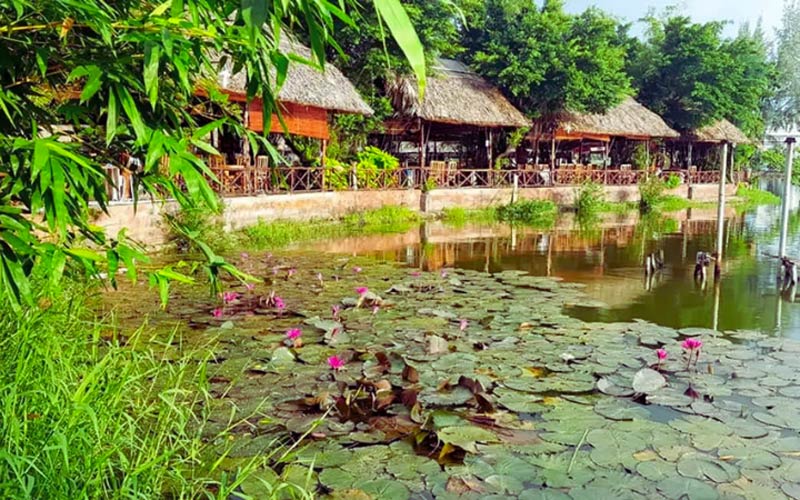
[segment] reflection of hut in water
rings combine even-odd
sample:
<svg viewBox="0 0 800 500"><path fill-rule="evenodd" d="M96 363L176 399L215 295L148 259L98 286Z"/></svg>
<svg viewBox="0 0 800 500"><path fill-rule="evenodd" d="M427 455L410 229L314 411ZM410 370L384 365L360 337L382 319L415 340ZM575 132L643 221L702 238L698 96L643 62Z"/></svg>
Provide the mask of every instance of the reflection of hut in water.
<svg viewBox="0 0 800 500"><path fill-rule="evenodd" d="M678 138L679 134L667 125L662 118L642 105L630 96L621 103L603 114L580 113L567 113L559 121L554 133L535 128L528 137L532 162L539 163L544 159L549 158L549 166L593 165L599 167L608 166L630 166L634 147L639 144L645 145L649 152L653 140L659 139Z"/></svg>
<svg viewBox="0 0 800 500"><path fill-rule="evenodd" d="M732 145L729 152L730 156L728 165L733 165L735 145L750 144L749 138L729 120L723 119L693 131L686 132L678 139L673 141L673 149L679 158L679 162L689 168L696 167L702 170L717 170L721 162L720 154L722 144L726 143Z"/></svg>
<svg viewBox="0 0 800 500"><path fill-rule="evenodd" d="M390 83L388 90L396 115L387 123L381 146L399 156L409 165L429 166L433 162L445 162L445 169L466 168L486 168L493 164L495 153L494 149L497 132L507 128L529 127L530 121L506 99L498 89L457 61L439 58L434 64L421 102L416 79L401 77ZM416 145L416 155L407 154L410 144Z"/></svg>
<svg viewBox="0 0 800 500"><path fill-rule="evenodd" d="M286 55L302 59L308 63L294 61L290 62L285 80L277 95L277 103L283 123L274 112L267 122L264 118L264 103L260 97L247 102L247 72L243 70L234 73L234 61L226 60L218 73L218 80L221 90L229 95L229 100L242 106L244 125L255 132L262 132L267 125L270 133L304 137L321 140L320 157L324 156L325 145L330 136L329 119L335 113L370 115L374 112L360 96L351 82L333 64L326 64L324 70L315 63L310 49L284 34L280 40L280 51ZM236 137L220 137L218 146L229 156L239 153L247 154L247 143ZM273 141L282 142L276 136Z"/></svg>

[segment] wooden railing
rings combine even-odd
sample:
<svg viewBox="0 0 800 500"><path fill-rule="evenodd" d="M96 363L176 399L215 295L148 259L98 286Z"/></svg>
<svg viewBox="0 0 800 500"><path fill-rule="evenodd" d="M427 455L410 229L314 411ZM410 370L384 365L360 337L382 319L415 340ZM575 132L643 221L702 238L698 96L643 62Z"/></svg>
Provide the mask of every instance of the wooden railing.
<svg viewBox="0 0 800 500"><path fill-rule="evenodd" d="M631 170L574 168L505 170L465 168L454 169L402 167L392 171L358 172L354 169L333 171L317 167L273 167L261 166L215 165L210 167L219 182L208 179L214 189L224 196L238 196L308 192L358 190L429 189L510 188L516 183L519 188L578 186L587 182L615 186L635 186L647 177L648 172ZM682 183L699 184L715 184L719 182L719 171L700 171L674 170L659 173L662 179L667 179L671 175L678 175ZM117 172L108 171L110 198L114 201L128 201L132 193L130 178Z"/></svg>

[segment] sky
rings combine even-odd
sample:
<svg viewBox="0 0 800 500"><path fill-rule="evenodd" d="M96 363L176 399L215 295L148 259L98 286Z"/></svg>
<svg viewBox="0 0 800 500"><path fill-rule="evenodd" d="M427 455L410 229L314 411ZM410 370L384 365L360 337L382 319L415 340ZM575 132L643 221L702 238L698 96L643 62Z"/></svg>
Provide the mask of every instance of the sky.
<svg viewBox="0 0 800 500"><path fill-rule="evenodd" d="M580 12L590 6L594 5L616 16L629 21L634 21L644 16L650 7L654 7L658 12L669 5L680 5L679 12L684 12L697 21L702 22L717 20L727 20L732 22L726 29L726 35L735 35L740 25L748 21L753 25L762 17L765 31L769 37L774 37L774 31L780 24L784 0L566 0L566 10L573 12ZM633 33L640 33L641 29L634 29Z"/></svg>

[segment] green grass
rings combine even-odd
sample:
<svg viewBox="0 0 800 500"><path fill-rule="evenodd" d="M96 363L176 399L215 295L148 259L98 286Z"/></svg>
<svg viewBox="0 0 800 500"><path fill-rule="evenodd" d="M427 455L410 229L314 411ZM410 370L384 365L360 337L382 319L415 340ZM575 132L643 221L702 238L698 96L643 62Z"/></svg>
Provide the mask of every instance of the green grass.
<svg viewBox="0 0 800 500"><path fill-rule="evenodd" d="M410 209L402 207L388 206L380 209L355 213L338 220L326 220L322 219L303 222L286 221L261 222L230 235L237 246L255 249L271 249L280 248L295 243L355 235L396 233L408 231L421 221L421 217Z"/></svg>
<svg viewBox="0 0 800 500"><path fill-rule="evenodd" d="M742 184L737 188L736 196L740 199L736 207L744 210L761 205L776 205L781 203L781 198L769 192Z"/></svg>
<svg viewBox="0 0 800 500"><path fill-rule="evenodd" d="M219 459L230 445L223 433L209 435L205 413L210 406L206 375L210 349L182 353L179 339L165 339L163 344L145 343L138 331L123 343L114 334L114 326L103 318L92 317L83 301L92 292L81 286L73 286L39 297L39 305L15 314L0 295L0 431L0 498L228 498L256 469L264 466L271 457L260 457L244 462L238 470L222 471ZM291 496L304 496L304 491L295 488Z"/></svg>
<svg viewBox="0 0 800 500"><path fill-rule="evenodd" d="M482 209L467 209L460 207L444 208L441 217L442 221L447 224L455 227L459 227L471 223L481 224L498 222L497 207L490 207Z"/></svg>
<svg viewBox="0 0 800 500"><path fill-rule="evenodd" d="M551 227L555 222L558 212L558 208L555 203L549 200L526 200L502 206L497 209L497 216L500 221L510 223L515 223L541 227Z"/></svg>

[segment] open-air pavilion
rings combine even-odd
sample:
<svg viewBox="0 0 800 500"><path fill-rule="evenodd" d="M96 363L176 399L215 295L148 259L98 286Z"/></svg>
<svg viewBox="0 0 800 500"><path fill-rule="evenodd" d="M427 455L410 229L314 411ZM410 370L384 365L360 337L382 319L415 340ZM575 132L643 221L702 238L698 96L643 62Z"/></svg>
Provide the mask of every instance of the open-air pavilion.
<svg viewBox="0 0 800 500"><path fill-rule="evenodd" d="M737 145L750 144L750 139L737 127L725 118L711 124L683 134L671 144L673 153L677 158L676 163L681 164L696 176L704 176L703 172L718 170L721 162L720 155L723 149L721 145L726 144L730 145L729 152L728 165L734 165L734 152Z"/></svg>
<svg viewBox="0 0 800 500"><path fill-rule="evenodd" d="M419 168L430 173L429 177L439 186L455 186L489 182L477 177L488 175L496 160L500 131L530 126L530 121L504 97L499 90L458 61L439 58L433 67L423 97L420 101L416 79L405 77L398 78L390 84L388 90L396 116L386 123L385 131L378 139L382 148L400 157L407 168Z"/></svg>
<svg viewBox="0 0 800 500"><path fill-rule="evenodd" d="M351 82L333 64L326 64L324 70L310 64L291 62L284 82L277 96L277 103L283 124L276 114L272 115L268 125L270 134L275 134L271 141L281 147L285 143L281 136L287 133L291 135L314 139L320 141L318 166L324 167L325 152L330 135L329 124L332 115L338 113L370 115L374 112L361 97ZM269 156L251 157L248 141L231 134L212 137L212 142L224 156L211 159L211 168L220 176L225 192L251 192L270 191L277 187L283 187L292 190L316 190L324 188L324 168L312 168L308 165L269 165ZM258 98L248 102L246 88L247 81L245 71L234 73L232 69L233 64L229 61L218 73L219 88L228 95L230 100L241 106L244 125L251 130L262 133L268 121L264 119L262 99ZM310 49L284 35L281 40L280 48L284 54L291 54L311 62L312 56ZM277 182L289 185L284 186L271 186ZM279 148L285 153L289 148Z"/></svg>

